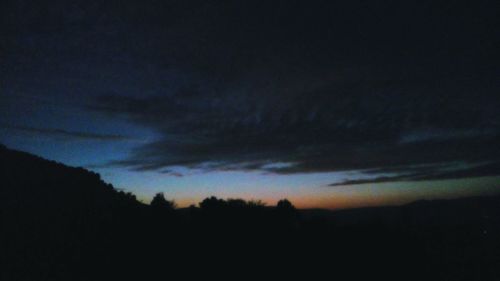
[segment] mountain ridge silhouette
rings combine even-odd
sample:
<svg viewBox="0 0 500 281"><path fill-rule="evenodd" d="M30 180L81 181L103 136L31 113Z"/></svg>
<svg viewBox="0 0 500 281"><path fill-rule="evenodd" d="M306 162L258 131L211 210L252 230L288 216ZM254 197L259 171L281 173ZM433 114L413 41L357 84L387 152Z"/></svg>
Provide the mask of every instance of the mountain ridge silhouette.
<svg viewBox="0 0 500 281"><path fill-rule="evenodd" d="M376 207L344 210L297 210L287 200L283 200L275 207L264 206L258 202L248 202L239 199L225 200L212 197L203 200L199 205L175 210L175 205L158 194L156 206L150 206L137 201L133 194L117 190L110 184L104 182L97 173L47 160L34 155L0 146L0 177L2 181L0 189L0 244L1 280L154 280L171 278L176 273L202 278L235 279L245 275L260 279L264 275L290 279L301 273L312 279L319 279L331 273L341 279L356 279L381 278L388 280L500 280L500 197L496 196L443 200L419 201L401 206ZM222 265L226 273L222 275L217 271ZM184 266L193 269L186 273Z"/></svg>

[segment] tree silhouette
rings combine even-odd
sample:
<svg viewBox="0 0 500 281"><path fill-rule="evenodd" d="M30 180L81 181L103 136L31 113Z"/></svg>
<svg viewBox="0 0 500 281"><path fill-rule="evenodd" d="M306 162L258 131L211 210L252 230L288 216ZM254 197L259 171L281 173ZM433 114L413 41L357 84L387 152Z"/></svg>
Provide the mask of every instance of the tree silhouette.
<svg viewBox="0 0 500 281"><path fill-rule="evenodd" d="M228 199L227 202L228 207L231 208L243 208L247 207L247 202L245 200L241 199Z"/></svg>
<svg viewBox="0 0 500 281"><path fill-rule="evenodd" d="M247 202L247 206L251 208L260 208L265 207L266 203L261 200L251 200Z"/></svg>
<svg viewBox="0 0 500 281"><path fill-rule="evenodd" d="M173 210L176 208L176 204L174 200L170 201L165 198L164 194L160 192L160 193L155 194L150 204L153 208L157 209L168 210Z"/></svg>
<svg viewBox="0 0 500 281"><path fill-rule="evenodd" d="M213 196L210 197L205 199L201 202L199 204L200 208L206 210L218 210L223 208L227 206L227 205L226 201L222 199L218 199L217 197Z"/></svg>
<svg viewBox="0 0 500 281"><path fill-rule="evenodd" d="M298 218L298 213L296 209L290 201L286 199L283 199L279 200L276 207L277 213L280 219L280 222L285 225L288 225L288 227L295 225L296 221Z"/></svg>
<svg viewBox="0 0 500 281"><path fill-rule="evenodd" d="M283 210L295 210L295 208L291 202L287 199L280 199L277 204L277 208Z"/></svg>

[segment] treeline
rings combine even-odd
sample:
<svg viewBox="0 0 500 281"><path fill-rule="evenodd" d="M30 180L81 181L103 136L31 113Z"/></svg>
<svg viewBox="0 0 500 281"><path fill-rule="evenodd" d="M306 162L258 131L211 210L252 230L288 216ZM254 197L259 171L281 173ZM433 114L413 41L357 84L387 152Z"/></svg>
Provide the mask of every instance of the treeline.
<svg viewBox="0 0 500 281"><path fill-rule="evenodd" d="M297 278L300 272L305 280L318 280L330 275L339 280L367 279L400 280L500 280L500 197L472 198L457 200L415 203L406 206L349 210L337 212L306 210L297 210L290 201L283 199L274 206L267 206L259 201L210 197L188 208L179 208L162 194L156 194L149 205L138 202L133 194L117 190L100 179L99 175L81 168L73 168L26 153L0 147L0 280L87 280L163 280L174 279L175 274L191 279L230 279L275 277L280 279Z"/></svg>
<svg viewBox="0 0 500 281"><path fill-rule="evenodd" d="M263 209L269 207L261 200L247 200L236 198L230 198L226 200L211 196L201 201L198 205L199 207L190 204L189 209L194 210L198 208L204 210L214 212L220 212L228 210L236 210L240 209L255 210ZM151 207L155 209L167 211L173 211L177 209L177 205L175 200L167 200L163 192L155 194L150 204ZM288 199L282 199L277 202L276 208L281 211L296 212L296 209Z"/></svg>
<svg viewBox="0 0 500 281"><path fill-rule="evenodd" d="M270 235L273 233L294 232L300 227L300 213L289 200L285 199L279 200L275 206L268 206L263 202L259 200L248 200L230 198L226 200L218 198L214 196L206 198L196 205L192 205L187 208L177 208L175 201L166 199L163 193L157 193L153 198L150 204L150 213L147 217L156 217L159 221L161 218L165 222L164 227L168 227L175 226L188 232L197 231L203 231L207 234L212 233L222 235L226 233L244 233L244 234L264 232Z"/></svg>

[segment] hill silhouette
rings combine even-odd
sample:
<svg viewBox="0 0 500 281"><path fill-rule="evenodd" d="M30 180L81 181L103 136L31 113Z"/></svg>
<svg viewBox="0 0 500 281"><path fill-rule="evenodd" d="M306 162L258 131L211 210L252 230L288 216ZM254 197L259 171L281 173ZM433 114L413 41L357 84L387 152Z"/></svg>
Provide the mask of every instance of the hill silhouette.
<svg viewBox="0 0 500 281"><path fill-rule="evenodd" d="M403 206L355 209L339 211L315 210L297 210L286 198L274 206L265 206L262 202L233 199L206 198L197 206L179 209L162 194L158 194L149 206L138 202L133 194L118 191L111 185L101 180L99 175L81 168L73 168L23 152L11 150L0 146L0 211L1 227L0 242L1 280L163 280L175 278L175 274L189 278L228 279L274 277L285 278L303 276L308 279L316 279L332 276L341 280L376 278L404 280L500 280L500 197L481 197L450 200L421 201Z"/></svg>

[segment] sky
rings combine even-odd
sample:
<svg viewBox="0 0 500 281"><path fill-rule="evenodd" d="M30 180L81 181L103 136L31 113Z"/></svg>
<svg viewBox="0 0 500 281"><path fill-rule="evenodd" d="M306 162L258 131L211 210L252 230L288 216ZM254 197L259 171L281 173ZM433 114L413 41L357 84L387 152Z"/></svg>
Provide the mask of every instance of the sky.
<svg viewBox="0 0 500 281"><path fill-rule="evenodd" d="M11 148L26 151L73 166L80 166L100 173L102 178L119 189L132 192L147 203L156 192L163 192L181 206L194 204L211 195L227 198L261 199L271 205L285 197L301 208L341 208L401 204L415 200L496 194L500 187L500 26L495 1L122 1L47 1L7 0L0 4L0 142Z"/></svg>

